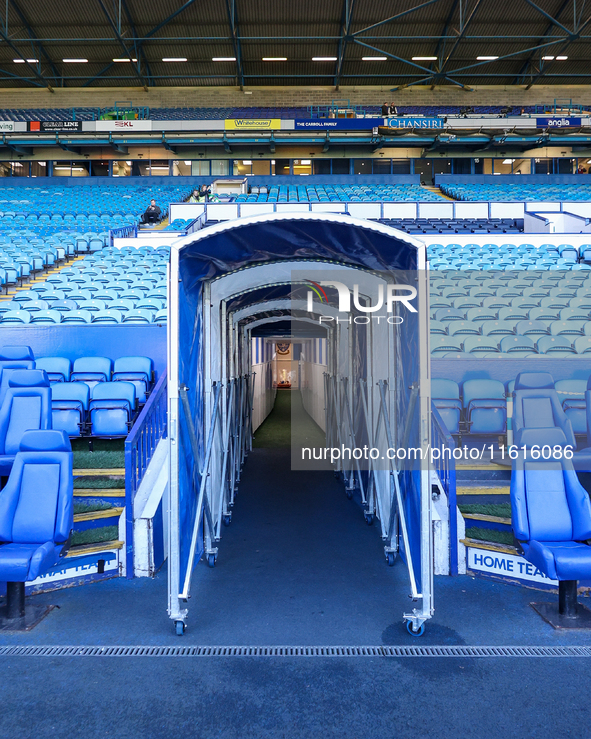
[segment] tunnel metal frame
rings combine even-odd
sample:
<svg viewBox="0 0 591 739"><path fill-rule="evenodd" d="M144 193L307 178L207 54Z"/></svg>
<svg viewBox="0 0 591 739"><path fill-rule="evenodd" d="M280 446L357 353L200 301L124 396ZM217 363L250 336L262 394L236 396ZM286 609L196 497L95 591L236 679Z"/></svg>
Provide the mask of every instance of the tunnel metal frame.
<svg viewBox="0 0 591 739"><path fill-rule="evenodd" d="M228 455L228 440L240 422L237 414L228 413L228 407L232 407L232 394L223 357L228 345L227 324L220 287L222 281L239 276L240 282L248 272L247 281L256 272L256 286L261 286L260 276L271 267L275 269L301 268L303 260L284 258L273 264L267 262L233 272L227 272L203 283L203 311L204 375L204 436L207 440L204 468L199 470L201 477L199 496L204 501L197 509L194 524L191 567L187 567L182 591L180 587L181 566L178 537L180 520L178 486L180 426L179 405L183 403L184 388L179 383L179 258L182 247L227 228L232 228L234 224L222 224L177 241L171 250L169 319L168 323L170 380L169 384L170 452L170 493L169 584L168 614L177 626L177 634L184 631L188 610L184 605L190 596L190 584L202 511L205 519L203 538L204 551L215 560L217 543L221 532L211 516L212 511L225 511L218 489L225 470L215 470L211 464L215 443L226 463ZM420 419L419 439L422 449L427 451L430 441L430 420L428 304L428 290L424 245L419 241L385 226L329 214L283 214L245 219L240 223L272 220L314 220L331 221L379 231L417 248L418 267L426 276L418 285L419 320L418 325L419 371L418 395ZM411 633L422 633L424 622L433 616L433 553L431 515L430 474L428 464L420 471L420 559L421 589L419 594L410 566L412 599L421 602L419 607L403 614ZM240 432L242 440L232 458L238 474L250 442L241 428ZM349 264L335 264L318 258L323 267L366 271L365 267L354 267ZM380 395L385 408L393 403L393 392L388 399L381 388ZM245 343L247 333L242 332L241 342ZM393 391L395 378L388 378ZM394 529L391 516L387 528ZM398 496L393 482L393 499ZM212 350L217 341L219 352ZM384 425L389 416L383 413ZM243 344L243 357L248 349Z"/></svg>

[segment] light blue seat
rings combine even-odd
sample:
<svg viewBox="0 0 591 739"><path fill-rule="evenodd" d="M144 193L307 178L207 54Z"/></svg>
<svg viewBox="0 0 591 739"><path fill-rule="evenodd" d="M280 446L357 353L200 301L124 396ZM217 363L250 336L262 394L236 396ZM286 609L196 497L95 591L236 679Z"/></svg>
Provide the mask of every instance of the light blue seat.
<svg viewBox="0 0 591 739"><path fill-rule="evenodd" d="M19 369L11 372L7 390L4 395L0 409L0 476L8 475L12 466L22 438L26 430L51 429L51 418L50 409L51 397L49 380L45 372L35 369Z"/></svg>
<svg viewBox="0 0 591 739"><path fill-rule="evenodd" d="M26 324L30 323L31 314L24 310L12 310L6 312L2 314L1 323L4 324L12 323L15 324Z"/></svg>
<svg viewBox="0 0 591 739"><path fill-rule="evenodd" d="M437 409L448 431L452 434L459 434L459 427L461 415L461 404L458 384L452 380L442 379L431 379L431 394L432 402Z"/></svg>
<svg viewBox="0 0 591 739"><path fill-rule="evenodd" d="M154 314L151 310L143 309L134 309L123 314L123 323L149 324L153 322Z"/></svg>
<svg viewBox="0 0 591 739"><path fill-rule="evenodd" d="M571 380L560 380L555 382L555 388L566 416L571 422L573 430L576 435L587 435L586 404L585 395L588 381L573 379Z"/></svg>
<svg viewBox="0 0 591 739"><path fill-rule="evenodd" d="M36 368L44 370L47 374L51 384L69 382L71 370L71 361L65 357L43 357L36 360Z"/></svg>
<svg viewBox="0 0 591 739"><path fill-rule="evenodd" d="M464 381L462 389L464 415L470 434L479 435L495 435L504 434L506 430L506 405L504 384L499 381L487 379L475 379Z"/></svg>
<svg viewBox="0 0 591 739"><path fill-rule="evenodd" d="M139 404L144 404L153 385L154 379L154 375L153 362L151 358L143 356L126 356L115 359L113 367L113 373L112 378L114 382L119 381L124 381L133 383L136 389L136 394Z"/></svg>
<svg viewBox="0 0 591 739"><path fill-rule="evenodd" d="M464 352L476 355L480 355L499 352L498 344L499 336L492 334L486 334L488 335L471 336L467 336L464 338L463 345Z"/></svg>
<svg viewBox="0 0 591 739"><path fill-rule="evenodd" d="M75 324L87 324L91 323L92 319L92 315L89 311L83 310L77 310L75 311L71 311L62 315L62 323Z"/></svg>
<svg viewBox="0 0 591 739"><path fill-rule="evenodd" d="M41 310L36 312L32 312L30 322L32 324L59 324L62 318L61 314L58 310L52 309L48 309L46 310Z"/></svg>
<svg viewBox="0 0 591 739"><path fill-rule="evenodd" d="M73 460L69 439L62 432L50 430L29 430L22 435L15 457L8 482L0 494L0 579L8 583L7 592L7 610L12 618L24 618L24 585L15 587L17 583L32 581L56 565L65 554L73 527Z"/></svg>
<svg viewBox="0 0 591 739"><path fill-rule="evenodd" d="M86 382L60 382L52 385L52 420L53 428L64 431L70 437L78 437L85 431L87 413L89 409L90 390Z"/></svg>
<svg viewBox="0 0 591 739"><path fill-rule="evenodd" d="M514 335L512 336L504 336L500 342L500 348L501 352L523 355L535 354L536 350L534 342L529 336L520 336Z"/></svg>
<svg viewBox="0 0 591 739"><path fill-rule="evenodd" d="M566 335L567 336L582 336L584 333L584 328L586 321L567 320L553 321L549 327L551 335L556 336Z"/></svg>
<svg viewBox="0 0 591 739"><path fill-rule="evenodd" d="M123 322L123 313L118 309L109 307L103 310L100 310L92 314L93 318L92 319L93 324L119 324Z"/></svg>
<svg viewBox="0 0 591 739"><path fill-rule="evenodd" d="M109 382L111 378L112 368L112 363L111 359L107 357L98 356L96 357L83 357L77 358L74 362L70 378L72 382L85 382L91 389L98 383Z"/></svg>
<svg viewBox="0 0 591 739"><path fill-rule="evenodd" d="M155 315L154 319L154 323L161 324L166 324L167 322L167 309L163 309L159 311Z"/></svg>
<svg viewBox="0 0 591 739"><path fill-rule="evenodd" d="M576 354L572 344L571 338L563 335L544 336L538 339L537 344L538 352L542 354L556 353L565 354L563 353Z"/></svg>
<svg viewBox="0 0 591 739"><path fill-rule="evenodd" d="M516 377L514 389L513 420L514 439L517 446L550 443L548 439L553 438L550 430L560 429L564 437L564 443L576 448L576 444L571 422L566 415L562 407L561 401L555 389L552 375L545 372L522 372Z"/></svg>
<svg viewBox="0 0 591 739"><path fill-rule="evenodd" d="M577 354L586 354L591 352L591 335L587 335L576 338L573 344L575 350Z"/></svg>
<svg viewBox="0 0 591 739"><path fill-rule="evenodd" d="M119 382L107 382L98 384L93 387L91 393L91 399L89 407L92 435L111 438L127 436L131 428L136 409L136 393L134 383L121 381Z"/></svg>

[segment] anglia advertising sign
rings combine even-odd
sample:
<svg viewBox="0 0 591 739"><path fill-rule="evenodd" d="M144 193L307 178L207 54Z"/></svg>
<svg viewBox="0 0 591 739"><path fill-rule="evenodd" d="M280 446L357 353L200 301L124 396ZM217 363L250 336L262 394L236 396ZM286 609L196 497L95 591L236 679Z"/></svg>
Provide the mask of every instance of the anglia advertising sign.
<svg viewBox="0 0 591 739"><path fill-rule="evenodd" d="M538 128L569 128L580 127L582 124L582 120L580 117L560 116L556 116L554 117L550 117L536 118L536 123Z"/></svg>
<svg viewBox="0 0 591 739"><path fill-rule="evenodd" d="M30 121L28 125L28 130L32 132L80 132L82 129L82 121Z"/></svg>

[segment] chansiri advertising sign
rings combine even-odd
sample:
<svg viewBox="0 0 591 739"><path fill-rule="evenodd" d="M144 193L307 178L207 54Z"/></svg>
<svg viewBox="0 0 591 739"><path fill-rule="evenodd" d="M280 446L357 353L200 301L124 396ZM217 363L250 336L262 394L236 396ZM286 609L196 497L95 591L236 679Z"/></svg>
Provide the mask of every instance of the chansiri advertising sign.
<svg viewBox="0 0 591 739"><path fill-rule="evenodd" d="M397 117L385 119L385 125L390 128L397 128L440 129L444 128L444 118L434 118L418 117L414 118L410 117Z"/></svg>

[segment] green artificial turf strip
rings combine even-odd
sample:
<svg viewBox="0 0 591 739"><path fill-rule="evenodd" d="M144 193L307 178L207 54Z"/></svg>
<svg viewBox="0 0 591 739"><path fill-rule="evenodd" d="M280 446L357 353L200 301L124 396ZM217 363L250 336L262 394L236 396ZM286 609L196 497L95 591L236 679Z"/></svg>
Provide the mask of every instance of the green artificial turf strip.
<svg viewBox="0 0 591 739"><path fill-rule="evenodd" d="M106 439L99 439L93 440L93 451L89 451L89 443L87 439L76 439L72 441L72 447L74 454L73 464L75 469L108 469L124 467L125 463L124 446L124 439L119 439L112 440Z"/></svg>
<svg viewBox="0 0 591 739"><path fill-rule="evenodd" d="M77 546L85 544L91 544L116 540L118 539L118 526L107 526L72 533L71 546Z"/></svg>
<svg viewBox="0 0 591 739"><path fill-rule="evenodd" d="M459 505L459 508L462 513L468 513L510 518L511 516L511 507L510 503L502 503L498 504L463 504Z"/></svg>
<svg viewBox="0 0 591 739"><path fill-rule="evenodd" d="M74 514L93 512L111 509L113 505L104 501L92 499L88 499L83 502L74 502Z"/></svg>
<svg viewBox="0 0 591 739"><path fill-rule="evenodd" d="M300 390L278 389L274 406L271 412L254 434L253 447L277 448L294 446L325 447L325 437L324 433L304 410Z"/></svg>
<svg viewBox="0 0 591 739"><path fill-rule="evenodd" d="M125 479L115 479L92 477L81 477L74 480L74 489L94 489L98 490L103 489L125 489Z"/></svg>
<svg viewBox="0 0 591 739"><path fill-rule="evenodd" d="M513 545L514 541L513 535L511 532L488 529L477 527L468 527L465 533L466 538L492 542L500 544Z"/></svg>

